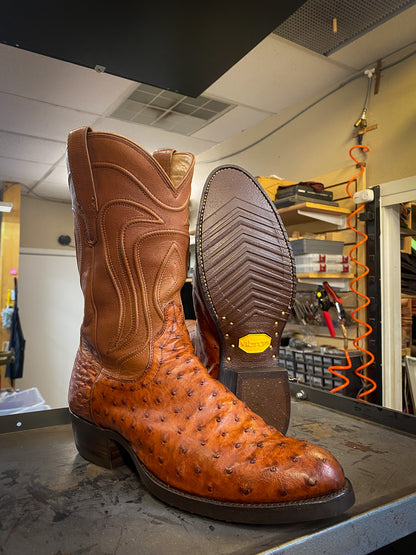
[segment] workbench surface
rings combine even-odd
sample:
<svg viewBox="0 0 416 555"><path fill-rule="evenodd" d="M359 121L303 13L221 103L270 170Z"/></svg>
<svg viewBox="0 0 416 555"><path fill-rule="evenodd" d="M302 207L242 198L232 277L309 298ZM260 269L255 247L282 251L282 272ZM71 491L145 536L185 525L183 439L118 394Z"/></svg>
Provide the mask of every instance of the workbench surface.
<svg viewBox="0 0 416 555"><path fill-rule="evenodd" d="M252 555L262 553L308 554L323 553L361 554L368 553L416 531L416 437L399 431L305 401L292 399L290 435L313 442L331 451L340 461L355 490L356 503L347 513L334 519L292 525L272 526L236 525L195 516L170 507L152 497L141 485L134 470L127 466L108 470L87 462L78 455L73 440L71 427L67 424L1 434L0 442L0 553L13 555L46 554L195 555Z"/></svg>

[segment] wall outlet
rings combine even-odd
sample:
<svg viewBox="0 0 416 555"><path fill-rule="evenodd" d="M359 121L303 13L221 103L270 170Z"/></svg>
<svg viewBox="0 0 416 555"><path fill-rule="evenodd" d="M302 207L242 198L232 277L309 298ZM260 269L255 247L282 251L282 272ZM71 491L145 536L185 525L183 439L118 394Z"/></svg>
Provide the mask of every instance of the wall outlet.
<svg viewBox="0 0 416 555"><path fill-rule="evenodd" d="M357 204L368 203L374 201L374 191L371 189L363 189L365 190L357 191L353 196L353 201Z"/></svg>

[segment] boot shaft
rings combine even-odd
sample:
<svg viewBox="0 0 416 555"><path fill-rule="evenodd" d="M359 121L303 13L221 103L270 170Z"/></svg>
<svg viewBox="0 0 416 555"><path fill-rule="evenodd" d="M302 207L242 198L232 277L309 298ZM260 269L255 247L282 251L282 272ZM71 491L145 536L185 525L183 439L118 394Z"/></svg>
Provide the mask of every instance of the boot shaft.
<svg viewBox="0 0 416 555"><path fill-rule="evenodd" d="M180 292L186 277L189 236L188 231L188 208L194 161L192 154L163 151L152 156L136 144L121 136L109 133L94 132L87 127L72 131L68 138L68 172L73 207L77 260L85 303L84 318L81 328L81 345L89 350L112 376L135 377L149 365L152 354L152 343L163 327L165 305L172 300L180 303Z"/></svg>

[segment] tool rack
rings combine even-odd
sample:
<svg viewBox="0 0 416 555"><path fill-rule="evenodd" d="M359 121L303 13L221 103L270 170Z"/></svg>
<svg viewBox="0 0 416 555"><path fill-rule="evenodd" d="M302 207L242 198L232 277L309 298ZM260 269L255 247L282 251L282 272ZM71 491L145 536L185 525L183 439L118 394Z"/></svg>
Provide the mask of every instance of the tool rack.
<svg viewBox="0 0 416 555"><path fill-rule="evenodd" d="M355 490L356 504L344 514L332 519L288 525L255 526L231 524L200 517L170 507L154 498L142 487L133 468L126 466L108 470L87 462L78 455L74 444L67 408L1 417L0 426L0 552L12 555L75 553L142 555L207 555L302 554L319 553L348 555L369 553L416 532L416 417L294 383L291 387L291 423L287 435L311 441L331 451L340 461Z"/></svg>

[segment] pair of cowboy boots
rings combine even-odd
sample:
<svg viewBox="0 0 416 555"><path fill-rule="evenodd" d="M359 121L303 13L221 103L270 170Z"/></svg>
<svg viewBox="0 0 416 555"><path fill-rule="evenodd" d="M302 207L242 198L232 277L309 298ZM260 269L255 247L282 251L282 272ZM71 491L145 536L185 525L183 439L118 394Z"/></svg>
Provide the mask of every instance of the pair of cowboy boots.
<svg viewBox="0 0 416 555"><path fill-rule="evenodd" d="M68 168L73 207L77 260L85 305L80 340L69 387L69 403L76 446L82 457L109 468L123 463L122 448L131 456L141 480L151 493L168 504L196 514L232 522L269 524L312 520L339 515L354 503L354 493L337 460L330 453L308 442L287 437L260 418L207 370L194 352L184 318L180 294L186 275L188 248L188 208L194 161L193 155L167 150L151 154L122 136L79 128L68 135ZM267 368L273 366L285 315L293 296L293 266L288 257L287 241L280 222L260 187L252 185L253 179L240 168L220 168L209 177L201 203L197 234L196 311L198 318L196 349L213 370L240 365L237 341L252 333L270 337L270 344L263 350L267 337L249 338L241 346L253 344L261 360L257 363ZM231 234L250 234L250 226L262 235L260 251L227 253ZM244 288L248 272L254 272L253 287ZM237 199L249 190L243 207ZM253 260L244 268L247 256Z"/></svg>

